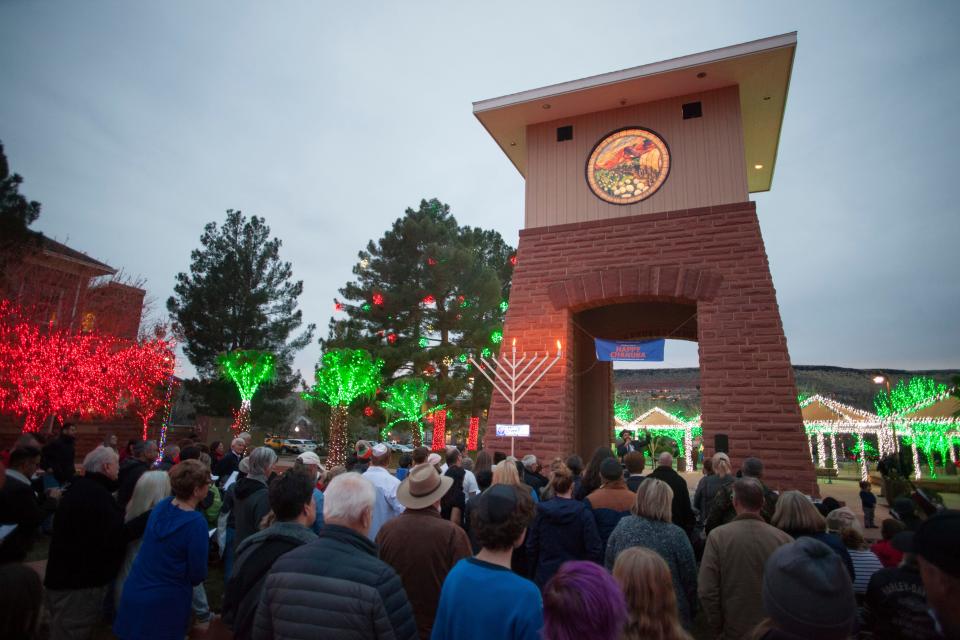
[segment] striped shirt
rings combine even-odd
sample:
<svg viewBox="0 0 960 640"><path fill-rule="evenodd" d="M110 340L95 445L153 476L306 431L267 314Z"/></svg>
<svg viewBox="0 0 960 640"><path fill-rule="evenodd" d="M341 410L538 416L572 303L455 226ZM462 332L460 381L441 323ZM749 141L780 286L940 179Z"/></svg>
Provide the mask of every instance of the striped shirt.
<svg viewBox="0 0 960 640"><path fill-rule="evenodd" d="M877 571L884 568L878 557L871 550L859 550L849 549L848 551L853 563L855 571L854 592L859 595L865 594L871 577Z"/></svg>

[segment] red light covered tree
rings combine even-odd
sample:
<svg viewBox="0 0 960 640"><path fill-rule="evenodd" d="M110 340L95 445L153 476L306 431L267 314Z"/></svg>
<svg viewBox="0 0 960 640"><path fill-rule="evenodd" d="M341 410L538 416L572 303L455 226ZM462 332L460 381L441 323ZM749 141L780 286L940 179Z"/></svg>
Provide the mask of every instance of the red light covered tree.
<svg viewBox="0 0 960 640"><path fill-rule="evenodd" d="M163 409L167 401L165 387L173 374L175 360L173 342L158 337L152 340L146 340L126 347L115 353L112 359L113 369L118 374L112 378L117 387L118 397L127 399L127 408L141 419L143 425L142 439L147 440L148 434L149 422L157 412Z"/></svg>
<svg viewBox="0 0 960 640"><path fill-rule="evenodd" d="M77 413L88 415L96 413L105 403L103 387L94 383L106 367L97 365L109 357L107 341L95 339L90 333L68 336L57 330L43 332L36 326L22 321L19 311L5 302L0 312L0 384L2 388L2 407L24 417L24 431L38 431L46 417L54 416L62 422L67 416Z"/></svg>
<svg viewBox="0 0 960 640"><path fill-rule="evenodd" d="M469 419L469 427L467 445L468 451L476 451L478 448L478 438L480 418L478 416L474 416Z"/></svg>
<svg viewBox="0 0 960 640"><path fill-rule="evenodd" d="M18 308L8 301L0 301L0 408L23 417L25 431L39 431L44 421L51 416L56 417L61 423L71 416L111 415L122 407L124 399L148 406L154 404L152 395L163 397L158 385L173 372L172 344L159 338L131 344L92 332L75 334L52 328L41 328L26 321Z"/></svg>
<svg viewBox="0 0 960 640"><path fill-rule="evenodd" d="M433 425L432 450L437 451L443 451L446 447L446 422L447 412L444 408L434 412L433 417Z"/></svg>

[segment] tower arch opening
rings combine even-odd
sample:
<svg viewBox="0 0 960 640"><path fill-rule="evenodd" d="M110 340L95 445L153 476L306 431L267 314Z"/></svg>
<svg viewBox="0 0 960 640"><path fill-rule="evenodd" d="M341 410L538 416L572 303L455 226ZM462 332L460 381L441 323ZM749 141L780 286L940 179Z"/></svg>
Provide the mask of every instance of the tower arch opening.
<svg viewBox="0 0 960 640"><path fill-rule="evenodd" d="M616 302L571 313L571 321L574 327L573 362L575 395L574 438L577 452L582 456L589 456L599 447L609 446L613 436L614 421L613 406L615 396L614 363L597 361L594 339L623 340L643 340L665 338L697 341L696 303L666 299L648 298Z"/></svg>

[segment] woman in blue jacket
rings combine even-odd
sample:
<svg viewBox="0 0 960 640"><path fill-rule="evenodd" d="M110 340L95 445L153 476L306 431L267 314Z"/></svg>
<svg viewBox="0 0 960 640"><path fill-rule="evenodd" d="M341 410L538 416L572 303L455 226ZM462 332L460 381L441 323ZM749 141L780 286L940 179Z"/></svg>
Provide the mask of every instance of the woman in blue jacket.
<svg viewBox="0 0 960 640"><path fill-rule="evenodd" d="M209 538L205 517L195 509L206 495L211 481L209 469L198 460L188 460L175 465L169 472L173 497L164 499L154 507L148 521L141 546L125 583L118 613L113 629L115 634L123 640L145 639L150 640L182 640L186 633L190 618L193 586L202 583L207 575Z"/></svg>
<svg viewBox="0 0 960 640"><path fill-rule="evenodd" d="M526 547L529 566L533 579L541 590L564 562L572 560L588 560L598 563L602 562L603 544L593 515L585 503L572 499L573 477L569 469L564 466L554 471L549 485L555 497L538 504L535 518L527 533Z"/></svg>

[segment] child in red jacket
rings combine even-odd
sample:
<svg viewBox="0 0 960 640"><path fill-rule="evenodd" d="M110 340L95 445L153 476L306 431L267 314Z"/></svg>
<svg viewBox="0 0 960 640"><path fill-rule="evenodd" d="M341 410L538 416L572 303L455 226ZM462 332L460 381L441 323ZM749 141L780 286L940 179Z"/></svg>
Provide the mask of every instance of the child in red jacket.
<svg viewBox="0 0 960 640"><path fill-rule="evenodd" d="M893 537L898 533L904 530L904 525L900 522L891 518L882 521L881 526L881 531L882 539L871 546L870 549L878 558L884 567L898 567L903 557L903 553L893 547L892 542Z"/></svg>

